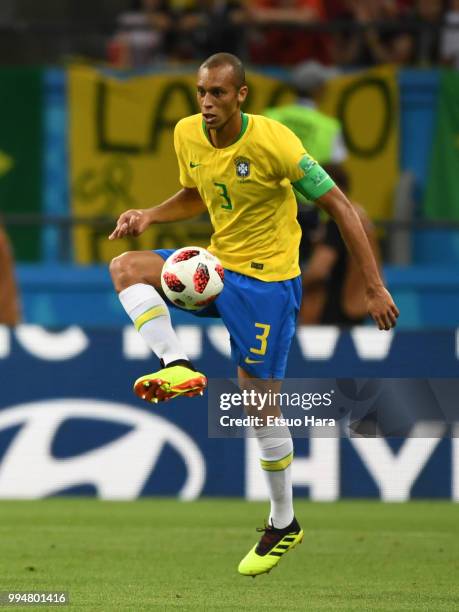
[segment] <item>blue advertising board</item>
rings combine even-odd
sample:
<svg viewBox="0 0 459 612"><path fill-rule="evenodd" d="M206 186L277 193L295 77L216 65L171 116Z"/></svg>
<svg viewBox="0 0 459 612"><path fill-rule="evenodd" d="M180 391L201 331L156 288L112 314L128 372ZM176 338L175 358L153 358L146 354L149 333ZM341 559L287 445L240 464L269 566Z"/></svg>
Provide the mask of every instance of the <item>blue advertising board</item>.
<svg viewBox="0 0 459 612"><path fill-rule="evenodd" d="M169 495L187 499L206 496L244 496L248 499L262 499L267 495L262 473L258 465L256 439L214 438L208 436L208 395L150 406L132 395L132 382L139 376L157 368L157 362L132 327L113 330L91 330L74 327L52 332L40 327L23 325L14 330L0 328L0 498L34 498L66 494L86 494L108 499L132 499L144 495ZM292 473L296 494L320 501L348 497L375 497L399 502L412 497L440 497L459 500L459 444L454 436L444 438L441 430L439 435L392 440L358 437L316 437L296 440L296 453ZM441 377L458 378L458 331L382 333L366 327L345 331L326 328L299 328L289 360L288 376L294 378L369 377ZM227 331L220 325L211 326L181 325L177 331L196 366L212 378L234 377L234 366L230 363Z"/></svg>

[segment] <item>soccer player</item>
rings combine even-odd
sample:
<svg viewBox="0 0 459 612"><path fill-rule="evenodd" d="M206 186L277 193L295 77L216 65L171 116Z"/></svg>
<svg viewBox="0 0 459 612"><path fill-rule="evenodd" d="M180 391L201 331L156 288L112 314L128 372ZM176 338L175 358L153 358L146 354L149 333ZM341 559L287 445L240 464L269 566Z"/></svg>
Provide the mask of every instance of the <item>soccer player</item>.
<svg viewBox="0 0 459 612"><path fill-rule="evenodd" d="M335 219L351 252L358 262L365 284L368 311L382 331L394 327L399 312L389 293L385 288L358 216L351 204L320 166L308 155L298 138L286 127L271 119L240 112L248 92L243 65L236 56L218 52L200 66L197 77L197 98L202 113L180 120L175 128L174 143L179 165L181 190L160 205L148 209L130 210L121 214L109 239L139 235L152 224L185 220L208 210L214 229L209 250L220 259L225 269L225 288L214 304L231 336L232 359L237 363L239 384L245 388L253 381L273 381L271 389L283 378L301 298L301 280L298 258L300 231L296 218L297 207L292 185L325 210ZM168 307L158 291L162 266L172 250L127 252L112 260L110 270L120 301L139 332L161 362L161 370L138 378L134 385L135 394L148 401L155 402L183 395L191 396L202 392L206 385L205 375L195 371L172 328ZM239 563L239 573L254 576L271 570L283 555L302 540L303 532L294 515L292 500L291 468L293 445L289 429L278 427L274 436L271 427L264 425L254 431L259 444L261 465L267 476L271 505L269 521L260 540Z"/></svg>

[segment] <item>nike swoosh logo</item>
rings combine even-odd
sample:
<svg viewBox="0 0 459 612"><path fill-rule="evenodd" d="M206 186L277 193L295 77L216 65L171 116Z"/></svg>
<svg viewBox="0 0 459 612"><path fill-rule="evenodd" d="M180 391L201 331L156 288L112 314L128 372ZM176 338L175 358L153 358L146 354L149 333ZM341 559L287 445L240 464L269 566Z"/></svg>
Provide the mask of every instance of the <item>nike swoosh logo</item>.
<svg viewBox="0 0 459 612"><path fill-rule="evenodd" d="M190 161L190 166L191 168L195 168L201 165L200 163L195 163Z"/></svg>
<svg viewBox="0 0 459 612"><path fill-rule="evenodd" d="M255 360L251 359L248 357L246 357L244 361L248 364L253 364L262 363L265 361L263 360Z"/></svg>

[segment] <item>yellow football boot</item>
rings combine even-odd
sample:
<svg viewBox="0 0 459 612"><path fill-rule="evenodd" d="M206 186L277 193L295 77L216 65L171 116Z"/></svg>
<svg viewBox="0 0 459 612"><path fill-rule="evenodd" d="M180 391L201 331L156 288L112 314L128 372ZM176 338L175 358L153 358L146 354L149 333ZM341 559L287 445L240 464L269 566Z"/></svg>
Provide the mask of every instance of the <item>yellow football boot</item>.
<svg viewBox="0 0 459 612"><path fill-rule="evenodd" d="M303 540L304 533L295 517L291 524L287 527L283 529L277 529L270 525L256 530L264 533L260 540L241 561L238 568L240 574L254 577L261 574L270 572L272 568L276 566L285 553L292 549Z"/></svg>
<svg viewBox="0 0 459 612"><path fill-rule="evenodd" d="M176 397L183 396L190 397L203 394L207 384L207 379L205 375L192 369L187 362L174 362L166 367L156 372L142 376L135 381L133 388L135 394L142 399L152 403L157 403L163 401L167 401ZM188 365L181 365L184 363Z"/></svg>

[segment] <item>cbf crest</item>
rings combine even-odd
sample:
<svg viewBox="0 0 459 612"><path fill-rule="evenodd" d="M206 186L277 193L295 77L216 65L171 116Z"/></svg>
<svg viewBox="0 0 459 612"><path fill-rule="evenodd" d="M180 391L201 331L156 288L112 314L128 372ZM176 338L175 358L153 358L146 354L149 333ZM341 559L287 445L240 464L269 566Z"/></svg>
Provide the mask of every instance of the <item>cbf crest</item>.
<svg viewBox="0 0 459 612"><path fill-rule="evenodd" d="M251 163L247 158L239 157L235 159L236 173L237 176L242 179L247 179L250 175L250 167Z"/></svg>

